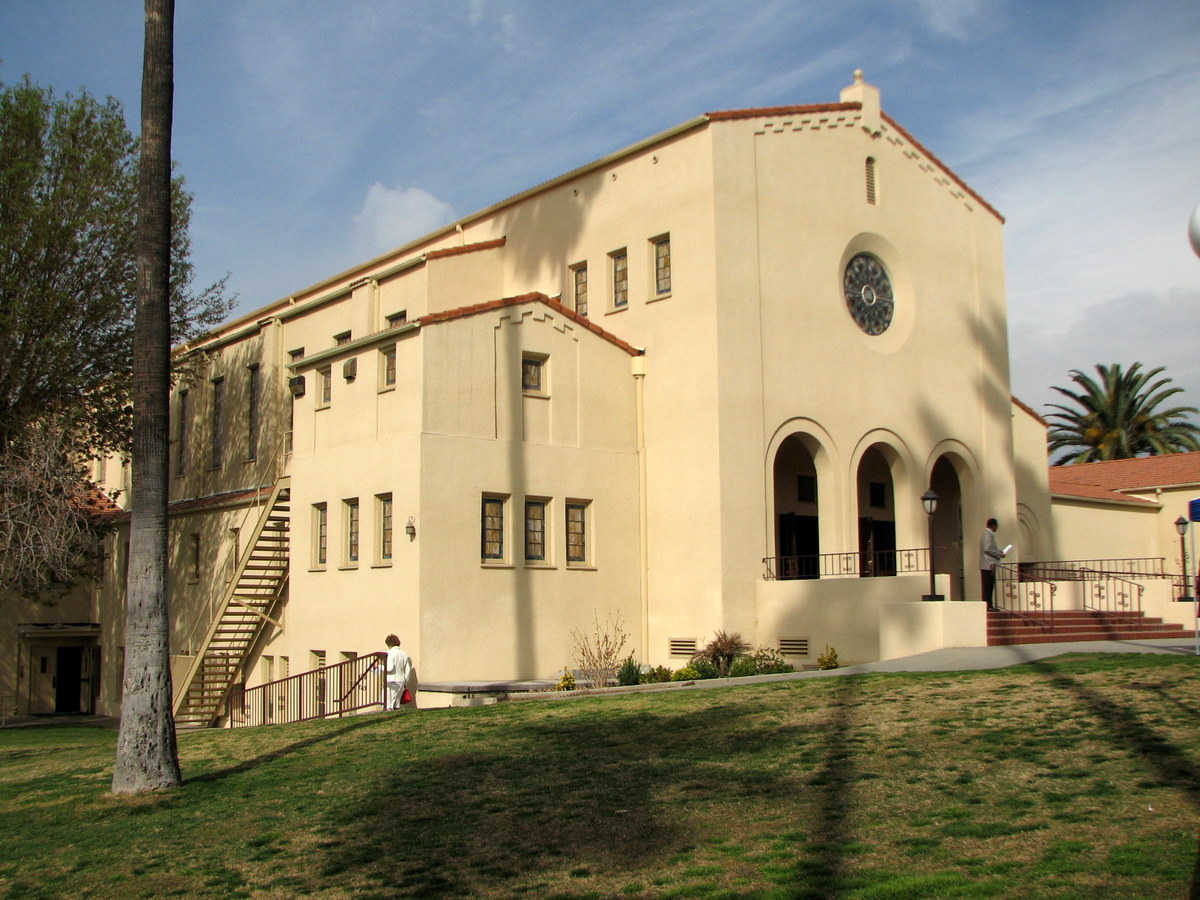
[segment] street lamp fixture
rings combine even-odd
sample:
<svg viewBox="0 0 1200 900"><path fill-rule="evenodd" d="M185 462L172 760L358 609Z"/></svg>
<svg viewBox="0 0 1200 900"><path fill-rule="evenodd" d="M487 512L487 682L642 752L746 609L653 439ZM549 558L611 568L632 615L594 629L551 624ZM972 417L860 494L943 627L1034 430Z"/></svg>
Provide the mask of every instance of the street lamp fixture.
<svg viewBox="0 0 1200 900"><path fill-rule="evenodd" d="M1179 602L1191 602L1192 598L1190 590L1191 586L1189 582L1188 562L1186 550L1185 537L1189 524L1187 519L1181 516L1174 523L1180 539L1182 589Z"/></svg>
<svg viewBox="0 0 1200 900"><path fill-rule="evenodd" d="M922 504L927 515L929 546L929 564L930 582L929 593L921 598L925 601L944 601L944 596L936 593L935 579L936 575L933 516L937 509L939 496L930 488L921 497Z"/></svg>

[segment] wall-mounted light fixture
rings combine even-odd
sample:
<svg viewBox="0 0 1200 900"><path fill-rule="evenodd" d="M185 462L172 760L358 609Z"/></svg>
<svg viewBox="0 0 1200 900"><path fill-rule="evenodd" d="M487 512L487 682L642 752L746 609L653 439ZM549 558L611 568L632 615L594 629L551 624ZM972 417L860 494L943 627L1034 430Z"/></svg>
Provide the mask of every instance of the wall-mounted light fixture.
<svg viewBox="0 0 1200 900"><path fill-rule="evenodd" d="M405 527L405 532L411 540L415 539L416 534L415 521L414 517L410 516Z"/></svg>

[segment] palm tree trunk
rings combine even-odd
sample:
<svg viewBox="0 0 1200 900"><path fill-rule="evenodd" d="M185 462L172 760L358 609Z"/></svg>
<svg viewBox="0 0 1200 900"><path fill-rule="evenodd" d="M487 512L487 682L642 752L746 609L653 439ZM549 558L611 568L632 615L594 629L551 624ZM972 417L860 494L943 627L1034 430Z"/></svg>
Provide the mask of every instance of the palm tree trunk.
<svg viewBox="0 0 1200 900"><path fill-rule="evenodd" d="M169 396L170 388L169 291L171 212L171 138L173 91L173 30L174 0L145 0L145 41L142 94L137 243L137 298L133 367L134 435L130 549L125 632L125 664L121 721L113 783L114 793L140 792L178 786L181 782L173 720L169 646L168 575Z"/></svg>

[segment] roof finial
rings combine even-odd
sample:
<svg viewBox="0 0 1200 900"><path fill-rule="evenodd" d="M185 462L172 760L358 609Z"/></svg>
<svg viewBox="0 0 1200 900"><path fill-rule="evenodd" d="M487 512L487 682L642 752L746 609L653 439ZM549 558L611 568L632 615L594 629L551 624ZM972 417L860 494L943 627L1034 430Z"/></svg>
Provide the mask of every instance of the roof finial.
<svg viewBox="0 0 1200 900"><path fill-rule="evenodd" d="M864 72L860 67L853 72L855 84L861 84L863 81Z"/></svg>

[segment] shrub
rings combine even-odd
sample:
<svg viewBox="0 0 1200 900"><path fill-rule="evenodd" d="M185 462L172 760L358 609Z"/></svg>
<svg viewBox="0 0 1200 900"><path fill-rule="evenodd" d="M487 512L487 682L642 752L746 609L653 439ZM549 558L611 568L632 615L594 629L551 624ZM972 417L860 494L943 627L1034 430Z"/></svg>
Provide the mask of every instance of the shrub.
<svg viewBox="0 0 1200 900"><path fill-rule="evenodd" d="M735 658L746 653L751 649L749 644L741 638L740 633L728 634L722 630L716 632L714 637L692 660L693 666L701 658L708 660L717 669L717 674L723 676L728 674L729 667Z"/></svg>
<svg viewBox="0 0 1200 900"><path fill-rule="evenodd" d="M573 673L565 667L561 676L554 688L555 691L570 691L576 689L576 683Z"/></svg>
<svg viewBox="0 0 1200 900"><path fill-rule="evenodd" d="M761 648L749 657L753 660L756 667L756 674L780 674L794 671L794 666L787 662L780 651L774 648Z"/></svg>
<svg viewBox="0 0 1200 900"><path fill-rule="evenodd" d="M646 684L655 683L663 683L672 681L672 670L668 667L660 665L652 668L640 675L640 683Z"/></svg>
<svg viewBox="0 0 1200 900"><path fill-rule="evenodd" d="M838 655L836 649L826 644L825 650L818 658L818 668L824 670L835 669L839 667Z"/></svg>
<svg viewBox="0 0 1200 900"><path fill-rule="evenodd" d="M738 677L751 676L760 674L755 660L752 657L742 656L734 660L729 669L728 673L730 677Z"/></svg>
<svg viewBox="0 0 1200 900"><path fill-rule="evenodd" d="M698 677L702 679L712 679L721 677L721 673L716 665L707 657L700 656L695 658L689 663L689 667L693 669L698 673Z"/></svg>
<svg viewBox="0 0 1200 900"><path fill-rule="evenodd" d="M607 687L614 680L622 659L621 654L627 639L620 616L609 614L606 625L602 626L594 612L592 634L583 634L577 629L572 629L577 665L582 676L593 688Z"/></svg>
<svg viewBox="0 0 1200 900"><path fill-rule="evenodd" d="M703 676L693 666L689 665L675 671L671 678L672 682L700 680Z"/></svg>
<svg viewBox="0 0 1200 900"><path fill-rule="evenodd" d="M633 659L632 654L625 659L617 673L617 683L622 686L635 685L639 684L640 678L640 667Z"/></svg>

